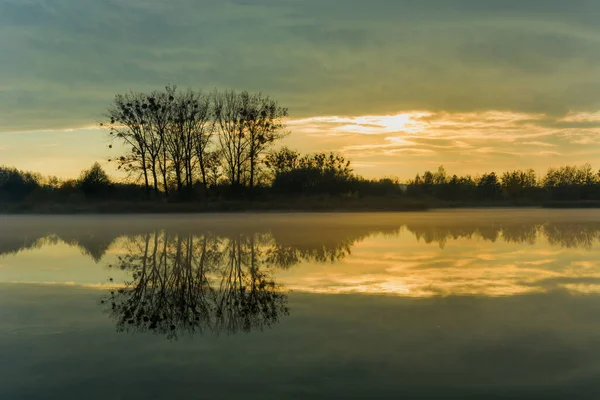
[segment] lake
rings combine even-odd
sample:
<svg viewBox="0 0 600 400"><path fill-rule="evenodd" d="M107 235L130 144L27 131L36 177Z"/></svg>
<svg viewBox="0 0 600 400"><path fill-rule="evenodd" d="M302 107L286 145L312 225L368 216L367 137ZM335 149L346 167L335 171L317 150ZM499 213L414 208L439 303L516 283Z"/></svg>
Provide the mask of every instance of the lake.
<svg viewBox="0 0 600 400"><path fill-rule="evenodd" d="M504 398L551 399L600 398L600 210L458 210L417 213L164 215L144 216L0 216L0 399L204 399L299 399L432 398L473 399Z"/></svg>

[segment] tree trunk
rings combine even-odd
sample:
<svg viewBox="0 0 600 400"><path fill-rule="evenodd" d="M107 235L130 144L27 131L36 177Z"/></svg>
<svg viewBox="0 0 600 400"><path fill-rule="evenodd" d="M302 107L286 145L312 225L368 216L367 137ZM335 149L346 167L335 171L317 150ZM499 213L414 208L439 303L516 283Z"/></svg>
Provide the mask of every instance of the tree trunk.
<svg viewBox="0 0 600 400"><path fill-rule="evenodd" d="M190 153L186 155L185 170L186 168L185 174L186 172L186 186L190 193L191 193L193 184L192 165L191 167L192 158L192 154L190 151Z"/></svg>
<svg viewBox="0 0 600 400"><path fill-rule="evenodd" d="M200 171L201 173L202 183L205 189L208 187L207 182L206 173L206 169L203 157L200 154L199 157Z"/></svg>
<svg viewBox="0 0 600 400"><path fill-rule="evenodd" d="M161 161L161 173L162 175L164 188L165 196L168 197L169 195L168 183L167 178L167 157L166 148L164 142L162 143L163 151L163 157ZM164 132L162 135L164 136Z"/></svg>
<svg viewBox="0 0 600 400"><path fill-rule="evenodd" d="M253 152L250 155L250 180L249 184L251 191L254 187L254 182L255 162L255 156Z"/></svg>
<svg viewBox="0 0 600 400"><path fill-rule="evenodd" d="M162 171L162 175L164 188L165 196L168 197L169 197L169 193L167 177L166 169L163 169Z"/></svg>
<svg viewBox="0 0 600 400"><path fill-rule="evenodd" d="M142 152L142 169L144 177L144 180L146 195L148 198L150 195L150 188L148 174L146 162L146 156L144 152Z"/></svg>
<svg viewBox="0 0 600 400"><path fill-rule="evenodd" d="M156 171L156 161L154 158L152 161L152 167L153 183L155 192L157 193L159 192L158 185L158 177Z"/></svg>
<svg viewBox="0 0 600 400"><path fill-rule="evenodd" d="M183 188L182 174L180 165L176 165L175 168L176 175L177 189L179 193L181 193Z"/></svg>

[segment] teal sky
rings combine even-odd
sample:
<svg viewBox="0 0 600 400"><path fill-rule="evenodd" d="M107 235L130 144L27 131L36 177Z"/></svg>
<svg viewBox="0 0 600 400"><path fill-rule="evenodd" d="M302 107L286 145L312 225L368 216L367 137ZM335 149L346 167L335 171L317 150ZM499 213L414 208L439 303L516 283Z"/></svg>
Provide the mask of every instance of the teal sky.
<svg viewBox="0 0 600 400"><path fill-rule="evenodd" d="M0 0L0 163L62 176L73 176L96 160L106 163L111 154L100 131L93 128L117 92L152 90L170 83L209 91L217 87L267 92L291 110L289 145L303 151L335 150L353 159L357 171L368 176L392 175L408 178L418 171L444 164L449 172L468 173L532 167L544 172L548 166L588 162L600 168L600 4L593 0L419 0L202 0L149 1L117 0Z"/></svg>

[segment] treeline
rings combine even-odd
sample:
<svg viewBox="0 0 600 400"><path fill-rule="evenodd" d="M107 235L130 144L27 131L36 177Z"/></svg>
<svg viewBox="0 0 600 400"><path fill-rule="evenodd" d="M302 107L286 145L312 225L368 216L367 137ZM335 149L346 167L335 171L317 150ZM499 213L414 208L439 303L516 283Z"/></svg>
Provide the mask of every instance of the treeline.
<svg viewBox="0 0 600 400"><path fill-rule="evenodd" d="M511 170L499 175L493 172L472 176L448 175L442 166L436 172L427 171L404 183L396 179L368 180L353 172L350 161L333 153L320 153L304 155L286 147L267 153L261 163L263 178L254 185L255 200L275 198L300 198L306 196L323 196L358 199L365 197L384 197L428 201L468 203L494 203L509 202L519 204L540 204L551 201L600 201L600 171L594 171L589 164L578 166L565 166L549 169L545 175L539 175L533 170ZM90 168L83 171L77 179L61 180L55 177L45 177L41 174L21 171L8 167L0 167L0 202L116 200L120 201L147 200L147 187L141 184L112 181L100 164L96 163ZM247 200L246 192L223 190L232 187L225 181L203 184L193 180L191 188L201 188L189 201ZM157 194L163 199L166 195L159 186Z"/></svg>
<svg viewBox="0 0 600 400"><path fill-rule="evenodd" d="M427 171L406 182L389 178L374 180L365 179L354 172L350 161L336 153L303 154L278 144L287 134L285 121L289 111L262 93L227 91L200 92L192 90L178 91L175 86L147 93L132 92L116 95L101 124L110 139L109 147L122 152L109 159L127 175L125 182L113 182L97 162L88 170L83 171L78 179L64 181L6 167L0 169L0 202L87 200L157 200L197 202L228 200L254 200L310 196L405 198L426 202L499 202L538 203L550 201L600 200L600 171L593 171L590 165L562 167L551 169L542 177L532 170L514 170L498 174L491 172L476 176L449 176L442 166L435 172Z"/></svg>
<svg viewBox="0 0 600 400"><path fill-rule="evenodd" d="M0 202L14 203L19 202L41 202L86 201L92 199L104 199L129 200L143 197L143 188L135 183L113 182L99 163L94 163L89 169L82 171L77 179L62 180L56 177L50 177L37 173L22 171L12 167L0 166Z"/></svg>
<svg viewBox="0 0 600 400"><path fill-rule="evenodd" d="M589 163L581 166L573 166L569 165L556 168L550 168L545 175L538 176L534 170L514 170L505 172L500 175L492 172L473 177L469 175L464 176L448 175L442 166L435 172L427 171L408 182L406 194L412 197L426 197L449 201L468 201L472 200L485 201L509 200L516 201L563 201L600 200L600 171L594 171Z"/></svg>

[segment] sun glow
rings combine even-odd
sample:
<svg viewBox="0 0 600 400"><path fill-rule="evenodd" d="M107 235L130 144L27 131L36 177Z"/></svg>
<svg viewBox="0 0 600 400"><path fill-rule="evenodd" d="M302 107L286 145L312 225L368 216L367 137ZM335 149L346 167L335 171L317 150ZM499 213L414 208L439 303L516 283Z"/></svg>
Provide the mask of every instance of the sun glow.
<svg viewBox="0 0 600 400"><path fill-rule="evenodd" d="M398 132L415 133L419 132L427 128L428 123L422 119L432 115L432 113L416 111L389 115L372 115L349 117L333 116L315 117L290 121L290 125L305 130L317 130L321 127L327 126L329 131L335 133L353 133L369 135L373 135Z"/></svg>

